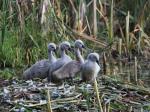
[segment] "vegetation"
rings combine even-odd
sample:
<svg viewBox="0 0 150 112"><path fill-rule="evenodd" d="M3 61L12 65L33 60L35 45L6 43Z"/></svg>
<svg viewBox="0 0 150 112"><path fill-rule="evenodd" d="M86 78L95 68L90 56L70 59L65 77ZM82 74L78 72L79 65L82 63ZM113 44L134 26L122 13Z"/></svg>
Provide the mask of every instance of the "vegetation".
<svg viewBox="0 0 150 112"><path fill-rule="evenodd" d="M97 7L94 9L91 1L79 0L75 1L69 0L63 0L51 1L49 4L46 0L44 1L31 1L23 0L22 2L19 0L5 0L0 3L1 7L0 12L0 24L1 32L0 30L1 40L1 52L0 67L21 67L24 65L30 64L42 58L46 57L46 50L45 50L47 42L53 41L57 43L62 40L67 39L72 40L76 38L84 38L89 43L95 42L96 45L102 49L110 43L113 42L114 50L118 50L116 47L120 38L122 41L121 46L122 54L127 54L128 56L134 52L146 56L145 52L149 50L150 42L149 35L149 26L150 16L149 11L150 5L149 1L145 0L142 1L140 0L131 1L127 0L116 0L112 1L108 0L97 0L96 4L93 5ZM43 8L46 7L46 12L41 12L45 9ZM130 4L134 4L134 7L129 5Z"/></svg>
<svg viewBox="0 0 150 112"><path fill-rule="evenodd" d="M148 0L1 0L0 3L0 78L10 79L15 76L21 76L22 71L34 63L38 60L42 59L47 58L47 49L46 49L48 42L52 42L59 43L64 40L69 40L72 44L75 39L79 38L84 40L89 49L85 55L89 52L94 50L100 53L102 58L103 74L110 75L113 79L113 84L115 80L124 80L129 83L133 80L134 84L143 85L141 86L147 87L147 85L144 85L142 79L138 80L137 78L142 77L149 77L150 72L149 71L150 43L150 1ZM117 103L116 99L114 103L110 103L111 107L122 108L128 109L122 102ZM144 108L149 109L149 106L145 106ZM147 75L141 76L144 74L149 74ZM85 92L85 94L90 94Z"/></svg>

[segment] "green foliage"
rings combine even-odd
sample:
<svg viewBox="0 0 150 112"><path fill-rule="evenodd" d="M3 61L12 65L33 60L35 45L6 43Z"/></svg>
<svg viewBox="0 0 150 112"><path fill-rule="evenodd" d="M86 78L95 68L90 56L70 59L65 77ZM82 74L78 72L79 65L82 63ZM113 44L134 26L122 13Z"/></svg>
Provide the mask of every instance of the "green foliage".
<svg viewBox="0 0 150 112"><path fill-rule="evenodd" d="M30 65L40 59L47 58L47 52L46 48L48 43L51 42L59 43L64 40L69 40L71 41L79 37L80 32L81 33L89 35L89 39L86 37L83 38L86 40L92 40L84 42L90 47L96 49L102 48L99 43L95 48L92 42L98 42L106 45L113 41L114 47L121 37L122 39L122 49L122 53L131 53L132 50L138 51L138 53L143 53L142 51L150 46L150 37L145 32L149 27L148 22L150 17L149 10L150 2L146 0L132 0L134 1L126 0L97 0L97 33L96 41L92 38L93 30L93 6L90 0L76 1L68 1L64 0L53 3L49 2L51 6L47 8L47 13L42 15L41 6L42 8L43 2L37 1L33 4L26 0L23 2L5 0L0 2L0 39L2 44L0 44L0 67L22 67L25 65ZM41 24L41 19L44 15L47 19L46 22ZM134 31L138 25L138 31L134 33ZM128 4L134 4L134 7L130 5ZM79 32L75 33L73 32L74 30ZM128 15L128 11L130 12Z"/></svg>
<svg viewBox="0 0 150 112"><path fill-rule="evenodd" d="M143 109L147 111L150 111L150 106L148 105L149 106L144 106Z"/></svg>
<svg viewBox="0 0 150 112"><path fill-rule="evenodd" d="M6 79L10 79L14 77L15 75L14 71L7 68L3 70L0 70L0 77Z"/></svg>
<svg viewBox="0 0 150 112"><path fill-rule="evenodd" d="M113 111L113 109L116 110L114 109L118 110L123 111L127 110L127 106L122 104L118 102L114 102L110 104L110 105Z"/></svg>

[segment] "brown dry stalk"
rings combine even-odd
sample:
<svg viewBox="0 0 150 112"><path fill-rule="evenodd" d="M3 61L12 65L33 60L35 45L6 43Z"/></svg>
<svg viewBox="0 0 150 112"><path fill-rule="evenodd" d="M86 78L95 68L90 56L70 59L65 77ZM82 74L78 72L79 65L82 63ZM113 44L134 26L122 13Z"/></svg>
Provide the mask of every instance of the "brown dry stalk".
<svg viewBox="0 0 150 112"><path fill-rule="evenodd" d="M96 4L96 0L94 0L93 5L93 24L94 22L93 31L94 36L96 39L97 33L97 15L96 6L97 8Z"/></svg>

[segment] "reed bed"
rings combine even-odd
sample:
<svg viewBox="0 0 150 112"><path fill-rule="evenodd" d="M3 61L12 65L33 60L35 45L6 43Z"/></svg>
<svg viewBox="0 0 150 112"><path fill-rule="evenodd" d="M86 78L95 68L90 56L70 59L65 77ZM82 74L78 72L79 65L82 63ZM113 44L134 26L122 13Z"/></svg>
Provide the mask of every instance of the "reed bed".
<svg viewBox="0 0 150 112"><path fill-rule="evenodd" d="M150 1L148 0L94 0L40 0L2 0L0 3L0 86L7 88L5 92L7 92L7 89L12 89L12 94L14 91L13 86L17 86L11 83L15 78L19 79L23 71L32 64L41 59L47 58L47 51L46 49L48 42L52 42L59 43L64 40L69 40L72 44L74 40L79 38L83 40L88 47L88 51L84 54L85 58L89 52L94 51L98 52L101 57L102 72L101 70L102 77L98 77L98 83L102 104L101 104L104 112L119 111L128 111L145 110L149 111L149 85L150 83L148 79L149 78L150 60L150 15L149 11L150 7ZM97 99L93 99L93 87L88 90L83 90L82 86L85 86L81 84L79 88L75 88L73 94L78 97L67 96L63 99L61 95L58 99L53 98L53 95L46 94L47 88L43 90L38 90L40 95L44 95L51 99L51 103L48 99L48 105L47 103L47 98L43 97L45 102L35 101L32 98L29 102L25 97L21 104L13 98L17 96L11 96L11 101L6 105L10 111L23 107L28 110L37 109L38 106L42 111L47 111L47 106L50 107L49 111L55 110L60 111L60 109L67 111L67 109L74 109L73 111L81 110L92 111L97 111L101 106L97 104ZM28 96L27 92L22 92L16 97L23 98L19 95ZM23 88L23 85L18 82L16 83L20 85L18 88ZM4 90L1 90L2 99ZM54 89L50 88L50 93ZM5 80L3 79L9 79L10 81ZM28 85L28 82L24 83Z"/></svg>
<svg viewBox="0 0 150 112"><path fill-rule="evenodd" d="M0 57L1 55L0 64L1 68L10 67L16 68L19 67L24 68L25 65L30 65L39 59L47 57L47 53L45 49L47 42L52 41L57 43L63 40L68 40L72 41L77 38L83 38L89 47L89 48L94 49L100 52L106 47L111 44L110 48L106 50L106 53L109 54L114 51L121 52L123 56L129 58L134 58L133 54L141 55L145 57L149 57L150 38L147 29L149 29L149 25L146 25L150 19L149 10L149 1L145 0L141 2L140 0L134 1L127 1L123 0L115 1L117 0L105 1L96 0L92 1L78 1L80 0L74 1L70 0L66 1L61 1L57 0L55 1L51 0L37 1L24 0L21 2L20 0L12 1L6 0L0 2L1 7L0 10L0 26L1 30L0 35L1 42L0 49L1 50ZM122 39L121 51L117 47L120 39ZM135 4L134 8L129 6L128 4ZM96 44L96 48L91 45Z"/></svg>

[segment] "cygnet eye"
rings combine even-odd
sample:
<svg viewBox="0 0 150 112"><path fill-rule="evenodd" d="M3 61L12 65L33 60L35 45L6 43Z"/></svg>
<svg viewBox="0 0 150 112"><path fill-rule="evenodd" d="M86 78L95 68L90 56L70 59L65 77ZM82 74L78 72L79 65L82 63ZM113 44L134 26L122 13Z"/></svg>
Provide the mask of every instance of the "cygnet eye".
<svg viewBox="0 0 150 112"><path fill-rule="evenodd" d="M54 49L54 46L51 46L52 49Z"/></svg>
<svg viewBox="0 0 150 112"><path fill-rule="evenodd" d="M82 43L79 43L79 46L82 47Z"/></svg>
<svg viewBox="0 0 150 112"><path fill-rule="evenodd" d="M96 62L99 66L100 64L100 63L98 59L96 59Z"/></svg>
<svg viewBox="0 0 150 112"><path fill-rule="evenodd" d="M82 46L82 48L86 49L86 47L83 43Z"/></svg>
<svg viewBox="0 0 150 112"><path fill-rule="evenodd" d="M66 48L69 48L71 46L67 45L66 44Z"/></svg>

